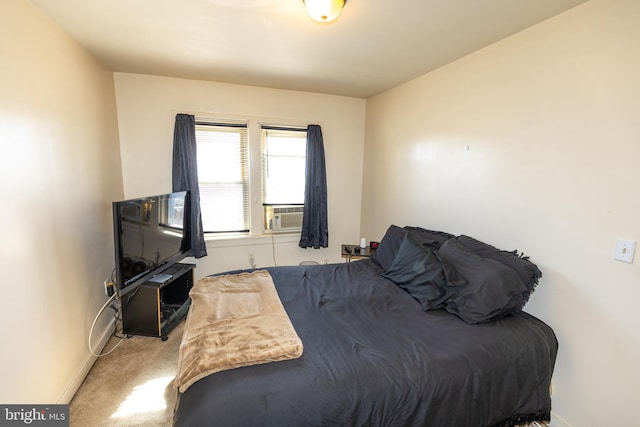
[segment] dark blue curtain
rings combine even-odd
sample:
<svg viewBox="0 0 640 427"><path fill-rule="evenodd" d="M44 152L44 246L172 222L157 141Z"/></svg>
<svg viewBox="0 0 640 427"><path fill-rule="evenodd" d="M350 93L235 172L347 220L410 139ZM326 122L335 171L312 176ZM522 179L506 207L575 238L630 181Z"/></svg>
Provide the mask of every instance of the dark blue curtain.
<svg viewBox="0 0 640 427"><path fill-rule="evenodd" d="M299 246L305 248L314 247L312 248L328 247L327 193L325 158L321 126L309 124L307 131L305 194L303 220L301 236Z"/></svg>
<svg viewBox="0 0 640 427"><path fill-rule="evenodd" d="M190 193L190 206L188 207L190 218L190 229L184 231L190 233L191 246L193 253L196 258L200 258L207 255L201 216L200 205L200 198L198 180L195 129L195 116L186 114L177 114L175 123L174 132L172 174L172 186L174 192L188 190Z"/></svg>

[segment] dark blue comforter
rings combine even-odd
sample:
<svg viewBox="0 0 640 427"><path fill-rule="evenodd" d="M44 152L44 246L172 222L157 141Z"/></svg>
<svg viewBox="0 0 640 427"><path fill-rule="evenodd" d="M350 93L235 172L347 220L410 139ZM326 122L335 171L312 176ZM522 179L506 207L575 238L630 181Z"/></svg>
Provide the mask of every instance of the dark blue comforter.
<svg viewBox="0 0 640 427"><path fill-rule="evenodd" d="M459 427L509 425L517 422L548 419L551 408L549 388L557 351L557 341L551 328L536 318L523 312L480 325L470 325L444 310L422 311L419 303L392 282L380 276L381 269L372 259L342 264L268 268L286 310L304 346L304 353L299 359L246 367L216 373L197 382L179 396L174 416L175 426L434 426Z"/></svg>

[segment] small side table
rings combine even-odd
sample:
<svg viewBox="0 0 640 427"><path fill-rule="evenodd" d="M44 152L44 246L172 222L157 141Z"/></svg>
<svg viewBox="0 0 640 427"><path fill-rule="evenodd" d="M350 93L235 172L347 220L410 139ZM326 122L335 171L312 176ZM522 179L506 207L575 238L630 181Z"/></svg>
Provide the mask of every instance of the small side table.
<svg viewBox="0 0 640 427"><path fill-rule="evenodd" d="M346 258L346 262L351 262L352 259L357 259L366 258L370 257L375 254L376 250L369 247L361 248L359 244L341 244L341 254L342 258Z"/></svg>

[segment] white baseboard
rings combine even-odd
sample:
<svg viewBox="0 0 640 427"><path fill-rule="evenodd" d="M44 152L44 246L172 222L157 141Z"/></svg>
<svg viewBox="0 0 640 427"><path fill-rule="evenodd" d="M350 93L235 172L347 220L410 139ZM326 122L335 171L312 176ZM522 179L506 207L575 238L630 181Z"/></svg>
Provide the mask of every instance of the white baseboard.
<svg viewBox="0 0 640 427"><path fill-rule="evenodd" d="M554 412L552 410L551 414L551 418L550 427L572 427L565 420L560 417Z"/></svg>
<svg viewBox="0 0 640 427"><path fill-rule="evenodd" d="M87 357L84 362L76 372L72 379L57 400L57 404L69 404L84 380L97 359L97 357L90 353L87 348ZM105 329L99 341L97 346L93 351L97 353L103 349L109 340L113 333L115 321L115 319L112 319Z"/></svg>

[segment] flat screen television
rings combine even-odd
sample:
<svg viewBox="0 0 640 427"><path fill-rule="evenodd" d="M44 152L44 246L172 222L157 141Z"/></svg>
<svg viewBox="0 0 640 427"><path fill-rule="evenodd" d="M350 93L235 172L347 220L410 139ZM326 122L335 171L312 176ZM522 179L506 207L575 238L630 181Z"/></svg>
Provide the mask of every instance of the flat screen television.
<svg viewBox="0 0 640 427"><path fill-rule="evenodd" d="M158 274L184 258L192 255L189 234L190 227L189 202L189 192L185 191L113 202L114 237L116 285L121 295L125 294L134 289L136 284L141 283Z"/></svg>

